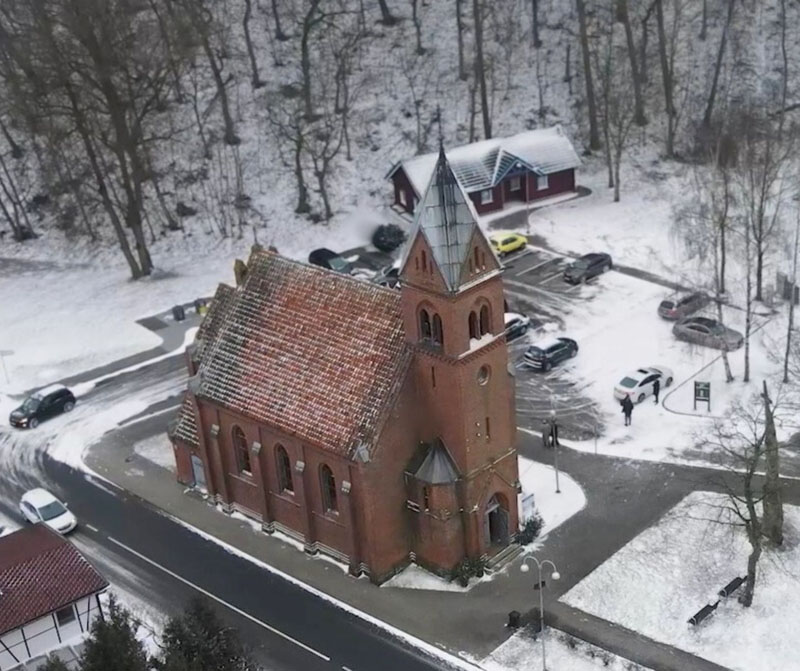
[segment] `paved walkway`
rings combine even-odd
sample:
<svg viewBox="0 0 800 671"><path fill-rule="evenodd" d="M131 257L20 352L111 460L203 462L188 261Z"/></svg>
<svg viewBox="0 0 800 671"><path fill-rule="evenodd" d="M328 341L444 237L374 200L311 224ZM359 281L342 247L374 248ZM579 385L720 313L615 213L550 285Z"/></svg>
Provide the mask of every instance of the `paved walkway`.
<svg viewBox="0 0 800 671"><path fill-rule="evenodd" d="M173 474L133 452L135 442L164 431L172 411L109 433L86 457L89 466L134 494L186 522L328 594L420 638L456 653L463 650L476 658L483 658L509 635L505 625L509 611L530 612L536 600L530 577L518 571L518 562L464 593L378 588L364 580L355 580L327 561L311 558L277 538L255 531L248 523L230 518L176 484ZM547 600L557 599L709 477L710 473L700 469L590 455L563 448L559 465L585 488L588 506L546 537L537 555L554 560L562 575L560 582L548 585ZM562 604L551 604L557 626L606 649L653 668L679 671L687 668L714 669L702 660L686 665L696 658L660 645L656 650L650 640ZM552 460L552 451L545 451L537 437L520 433L520 450L525 456L547 463Z"/></svg>

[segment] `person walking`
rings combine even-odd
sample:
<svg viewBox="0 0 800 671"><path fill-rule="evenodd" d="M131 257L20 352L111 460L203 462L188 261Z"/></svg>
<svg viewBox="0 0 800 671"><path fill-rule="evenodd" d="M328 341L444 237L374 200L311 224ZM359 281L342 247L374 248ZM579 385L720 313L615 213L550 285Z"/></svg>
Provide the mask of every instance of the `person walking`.
<svg viewBox="0 0 800 671"><path fill-rule="evenodd" d="M655 405L659 403L660 382L660 379L657 378L653 383L653 391Z"/></svg>
<svg viewBox="0 0 800 671"><path fill-rule="evenodd" d="M633 403L630 397L626 395L624 399L621 402L622 412L624 416L624 426L631 426L631 419L633 408Z"/></svg>

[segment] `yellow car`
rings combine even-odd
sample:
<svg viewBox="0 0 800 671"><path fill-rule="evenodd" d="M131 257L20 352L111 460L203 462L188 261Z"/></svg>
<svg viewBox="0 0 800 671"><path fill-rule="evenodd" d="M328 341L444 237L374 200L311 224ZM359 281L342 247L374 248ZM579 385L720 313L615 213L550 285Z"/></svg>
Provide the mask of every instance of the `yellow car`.
<svg viewBox="0 0 800 671"><path fill-rule="evenodd" d="M497 234L490 236L490 241L495 251L501 256L505 255L518 250L523 249L527 246L527 238L521 234L515 233L505 233L503 234Z"/></svg>

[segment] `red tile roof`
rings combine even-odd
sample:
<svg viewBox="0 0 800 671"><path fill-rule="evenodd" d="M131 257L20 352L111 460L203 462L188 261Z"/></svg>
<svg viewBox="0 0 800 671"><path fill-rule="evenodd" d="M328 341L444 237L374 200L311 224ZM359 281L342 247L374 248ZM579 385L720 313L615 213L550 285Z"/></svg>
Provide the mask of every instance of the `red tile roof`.
<svg viewBox="0 0 800 671"><path fill-rule="evenodd" d="M0 538L0 635L85 597L101 591L108 587L108 583L69 541L51 530L45 524L37 524Z"/></svg>
<svg viewBox="0 0 800 671"><path fill-rule="evenodd" d="M193 446L199 446L198 430L195 412L193 404L188 397L184 397L177 421L170 433L170 438L181 440Z"/></svg>
<svg viewBox="0 0 800 671"><path fill-rule="evenodd" d="M401 311L400 292L281 257L275 253L259 251L251 255L243 284L237 288L232 306L212 346L208 348L199 369L200 382L197 395L341 455L351 456L361 444L371 448L377 437L381 422L402 384L411 360L411 351L406 344Z"/></svg>
<svg viewBox="0 0 800 671"><path fill-rule="evenodd" d="M234 301L235 289L225 284L219 284L206 315L202 321L195 336L192 358L195 361L201 361L206 350L213 341L229 315L230 309Z"/></svg>

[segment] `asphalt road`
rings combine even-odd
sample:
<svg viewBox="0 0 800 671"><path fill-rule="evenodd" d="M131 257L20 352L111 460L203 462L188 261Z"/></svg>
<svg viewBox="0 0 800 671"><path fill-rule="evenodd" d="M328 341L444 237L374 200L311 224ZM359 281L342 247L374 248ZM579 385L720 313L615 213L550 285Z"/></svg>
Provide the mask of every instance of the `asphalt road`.
<svg viewBox="0 0 800 671"><path fill-rule="evenodd" d="M224 620L235 629L256 658L270 671L347 669L357 671L377 669L428 670L447 668L443 663L310 592L200 536L151 508L147 503L62 464L46 458L42 461L43 474L31 473L26 481L0 489L0 512L12 519L20 518L15 505L24 486L38 485L42 475L62 495L78 518L81 525L71 538L112 583L152 607L155 612L174 614L193 596L204 595L213 601Z"/></svg>

